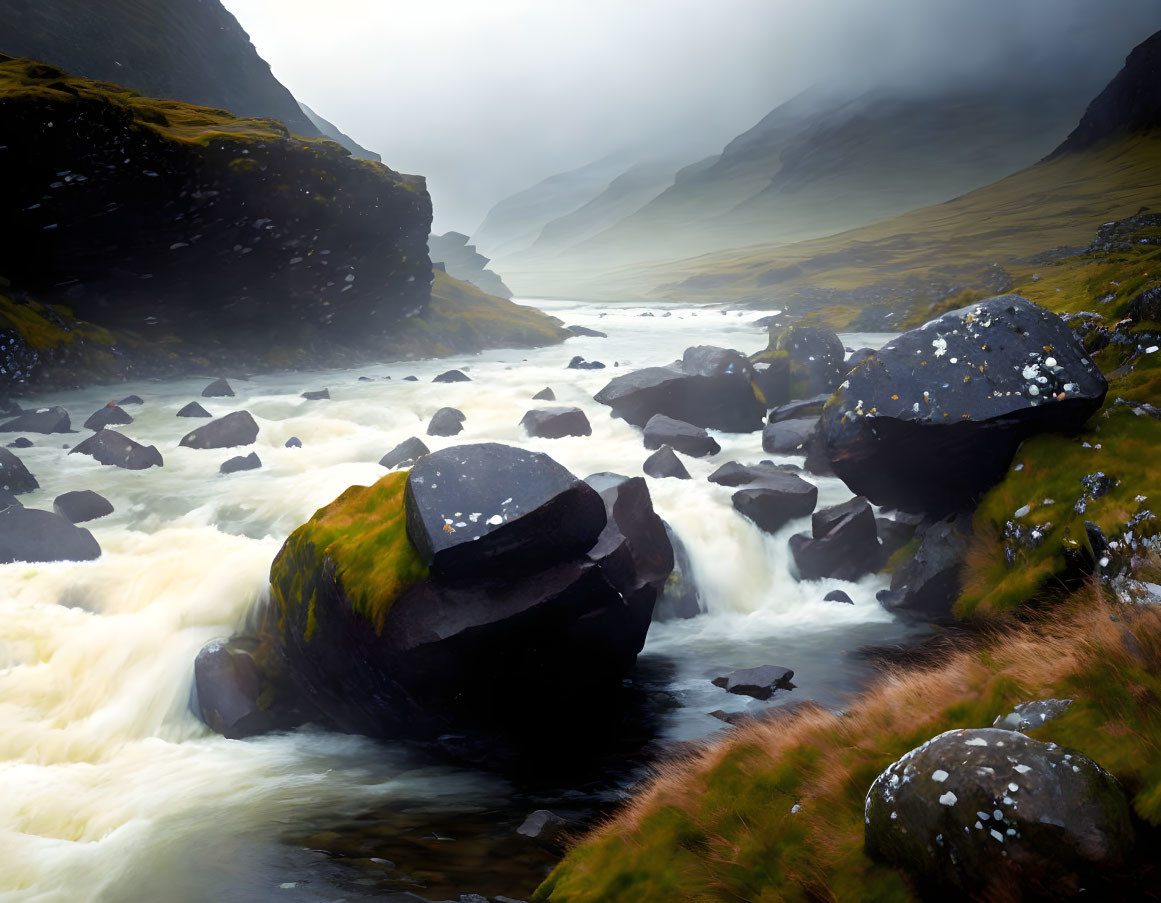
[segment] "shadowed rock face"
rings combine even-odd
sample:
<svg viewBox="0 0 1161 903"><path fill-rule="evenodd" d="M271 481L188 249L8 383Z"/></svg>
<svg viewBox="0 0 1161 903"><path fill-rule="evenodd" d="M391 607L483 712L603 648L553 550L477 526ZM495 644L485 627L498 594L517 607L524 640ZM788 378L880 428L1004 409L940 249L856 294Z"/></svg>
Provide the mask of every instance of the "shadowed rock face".
<svg viewBox="0 0 1161 903"><path fill-rule="evenodd" d="M865 838L867 853L911 873L929 888L965 892L989 899L1019 887L1022 898L1055 899L1070 897L1125 861L1134 841L1127 800L1115 778L1082 754L1011 731L988 728L947 731L902 757L879 776L866 797Z"/></svg>
<svg viewBox="0 0 1161 903"><path fill-rule="evenodd" d="M352 159L331 141L297 139L275 120L239 120L228 113L140 97L115 86L71 77L51 65L0 59L0 79L7 90L0 102L0 130L5 136L0 166L22 174L0 202L12 239L4 246L4 276L42 302L67 304L78 318L109 328L177 335L187 347L209 347L258 363L276 347L375 347L404 316L425 308L433 275L425 247L432 209L422 178L400 175L381 165Z"/></svg>
<svg viewBox="0 0 1161 903"><path fill-rule="evenodd" d="M1096 365L1061 318L1016 295L1004 295L952 312L898 337L849 374L824 411L821 436L833 470L855 492L878 504L938 515L967 506L1002 476L1020 442L1034 433L1076 430L1102 405L1108 385Z"/></svg>

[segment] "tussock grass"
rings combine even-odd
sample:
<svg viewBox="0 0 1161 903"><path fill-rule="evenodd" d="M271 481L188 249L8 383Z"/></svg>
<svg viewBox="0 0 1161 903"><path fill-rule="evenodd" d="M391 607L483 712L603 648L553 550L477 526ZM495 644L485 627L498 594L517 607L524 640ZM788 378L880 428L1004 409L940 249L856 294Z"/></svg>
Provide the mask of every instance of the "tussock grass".
<svg viewBox="0 0 1161 903"><path fill-rule="evenodd" d="M1019 702L1057 696L1076 700L1064 716L1028 733L1079 750L1111 770L1123 784L1139 817L1152 825L1161 824L1161 610L1120 606L1089 585L1052 611L1024 624L996 629L980 648L950 653L939 666L918 670L890 669L841 716L812 707L778 723L747 725L698 755L663 765L650 785L570 852L533 897L555 903L723 901L915 900L915 890L903 875L868 858L863 851L863 800L874 778L897 757L946 729L987 726Z"/></svg>

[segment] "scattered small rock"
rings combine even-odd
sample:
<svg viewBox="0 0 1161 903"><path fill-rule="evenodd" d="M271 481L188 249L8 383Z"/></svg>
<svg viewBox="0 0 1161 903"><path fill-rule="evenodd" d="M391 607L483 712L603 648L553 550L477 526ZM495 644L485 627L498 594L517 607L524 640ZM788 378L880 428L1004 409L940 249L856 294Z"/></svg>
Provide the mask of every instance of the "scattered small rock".
<svg viewBox="0 0 1161 903"><path fill-rule="evenodd" d="M854 605L853 601L847 593L841 590L832 590L823 597L823 601L834 602L844 604Z"/></svg>
<svg viewBox="0 0 1161 903"><path fill-rule="evenodd" d="M284 448L302 448L302 441L296 436L289 437L284 444Z"/></svg>
<svg viewBox="0 0 1161 903"><path fill-rule="evenodd" d="M306 391L301 394L301 398L308 400L330 400L329 388L325 388L321 390Z"/></svg>
<svg viewBox="0 0 1161 903"><path fill-rule="evenodd" d="M235 394L231 387L225 379L219 378L213 381L205 387L201 393L202 397L233 397Z"/></svg>
<svg viewBox="0 0 1161 903"><path fill-rule="evenodd" d="M25 437L19 437L10 443L9 442L7 447L12 448L28 448L33 446L33 442Z"/></svg>
<svg viewBox="0 0 1161 903"><path fill-rule="evenodd" d="M769 699L777 689L789 690L795 688L791 682L794 675L793 670L773 665L764 665L754 668L740 669L712 679L712 684L734 694L751 696L761 700Z"/></svg>
<svg viewBox="0 0 1161 903"><path fill-rule="evenodd" d="M599 361L587 361L581 356L577 355L572 358L567 366L567 369L594 370L605 369L606 365Z"/></svg>
<svg viewBox="0 0 1161 903"><path fill-rule="evenodd" d="M193 418L209 418L213 416L202 406L196 402L191 402L176 413L176 417Z"/></svg>
<svg viewBox="0 0 1161 903"><path fill-rule="evenodd" d="M252 452L244 456L236 456L224 462L220 467L220 473L227 474L242 471L252 470L261 468L262 464L257 454Z"/></svg>
<svg viewBox="0 0 1161 903"><path fill-rule="evenodd" d="M528 837L543 840L547 840L559 835L562 830L566 828L568 824L567 820L557 815L549 810L541 809L530 814L517 829L518 834Z"/></svg>

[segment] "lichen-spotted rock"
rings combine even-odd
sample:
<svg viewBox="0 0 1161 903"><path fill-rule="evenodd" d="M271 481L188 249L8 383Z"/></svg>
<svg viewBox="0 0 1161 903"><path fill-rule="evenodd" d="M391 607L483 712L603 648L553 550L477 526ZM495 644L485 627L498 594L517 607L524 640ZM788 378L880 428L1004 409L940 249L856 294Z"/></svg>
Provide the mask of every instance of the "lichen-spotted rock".
<svg viewBox="0 0 1161 903"><path fill-rule="evenodd" d="M968 506L1002 476L1020 442L1036 433L1077 430L1103 403L1108 383L1069 327L1058 316L1018 296L1004 294L946 314L896 338L849 373L824 410L821 433L832 469L857 494L864 495L876 504L936 515Z"/></svg>
<svg viewBox="0 0 1161 903"><path fill-rule="evenodd" d="M1011 731L987 728L947 731L901 757L876 779L865 800L865 848L872 857L908 871L924 885L1007 899L1014 887L1027 897L1070 897L1124 863L1134 842L1128 804L1119 784L1108 772L1082 754Z"/></svg>

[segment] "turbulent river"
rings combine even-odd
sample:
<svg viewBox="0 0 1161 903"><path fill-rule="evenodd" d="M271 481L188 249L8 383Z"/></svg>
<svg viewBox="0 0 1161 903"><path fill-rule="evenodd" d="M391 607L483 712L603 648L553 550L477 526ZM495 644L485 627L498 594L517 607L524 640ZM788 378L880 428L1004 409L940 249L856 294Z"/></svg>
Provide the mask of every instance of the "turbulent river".
<svg viewBox="0 0 1161 903"><path fill-rule="evenodd" d="M753 313L697 308L650 309L533 302L566 322L606 330L609 338L574 338L559 347L241 379L229 374L55 393L22 404L67 406L76 428L96 408L133 391L145 399L122 432L163 452L165 467L132 473L65 452L87 434L32 436L36 446L16 452L42 484L23 504L51 510L53 497L70 490L94 489L114 503L115 514L87 524L104 550L96 562L0 566L0 901L286 901L359 900L409 888L437 898L475 890L518 897L531 891L551 857L499 842L533 808L567 809L580 789L528 795L508 779L426 756L412 748L311 729L235 742L210 733L189 710L193 658L203 643L238 631L266 592L269 566L286 535L351 484L369 484L386 473L376 461L399 441L418 434L432 447L495 440L547 452L579 476L610 470L637 476L647 455L640 433L591 399L609 378L630 368L669 363L691 344L715 344L752 353L766 345ZM871 667L856 652L861 645L902 643L910 634L874 600L884 580L798 582L790 575L788 537L810 526L806 518L769 537L732 509L729 490L704 478L723 461L763 459L758 434L714 434L723 450L711 459L684 459L693 480L648 480L656 508L687 546L706 613L692 620L654 624L639 662L640 682L667 701L649 716L660 741L692 740L727 729L709 711L761 710L766 704L726 694L708 679L735 668L777 663L795 669L797 689L772 701L811 698L836 709L866 680ZM178 447L180 436L205 421L176 419L176 410L196 399L216 416L244 408L258 421L261 470L222 476L217 467L238 450L201 451ZM534 393L547 385L561 404L580 406L593 424L591 438L528 439L518 424ZM430 414L447 404L467 413L466 430L450 440L424 436ZM808 477L819 486L820 508L851 496L839 480ZM229 377L236 398L200 399L209 377ZM624 777L583 792L610 801L626 790ZM609 364L603 372L564 369L575 353ZM433 385L432 376L457 366L474 381ZM847 346L879 345L887 336L847 335ZM822 601L834 587L847 591L854 606ZM300 392L327 387L331 401L306 401ZM284 448L290 436L300 437L303 448Z"/></svg>

